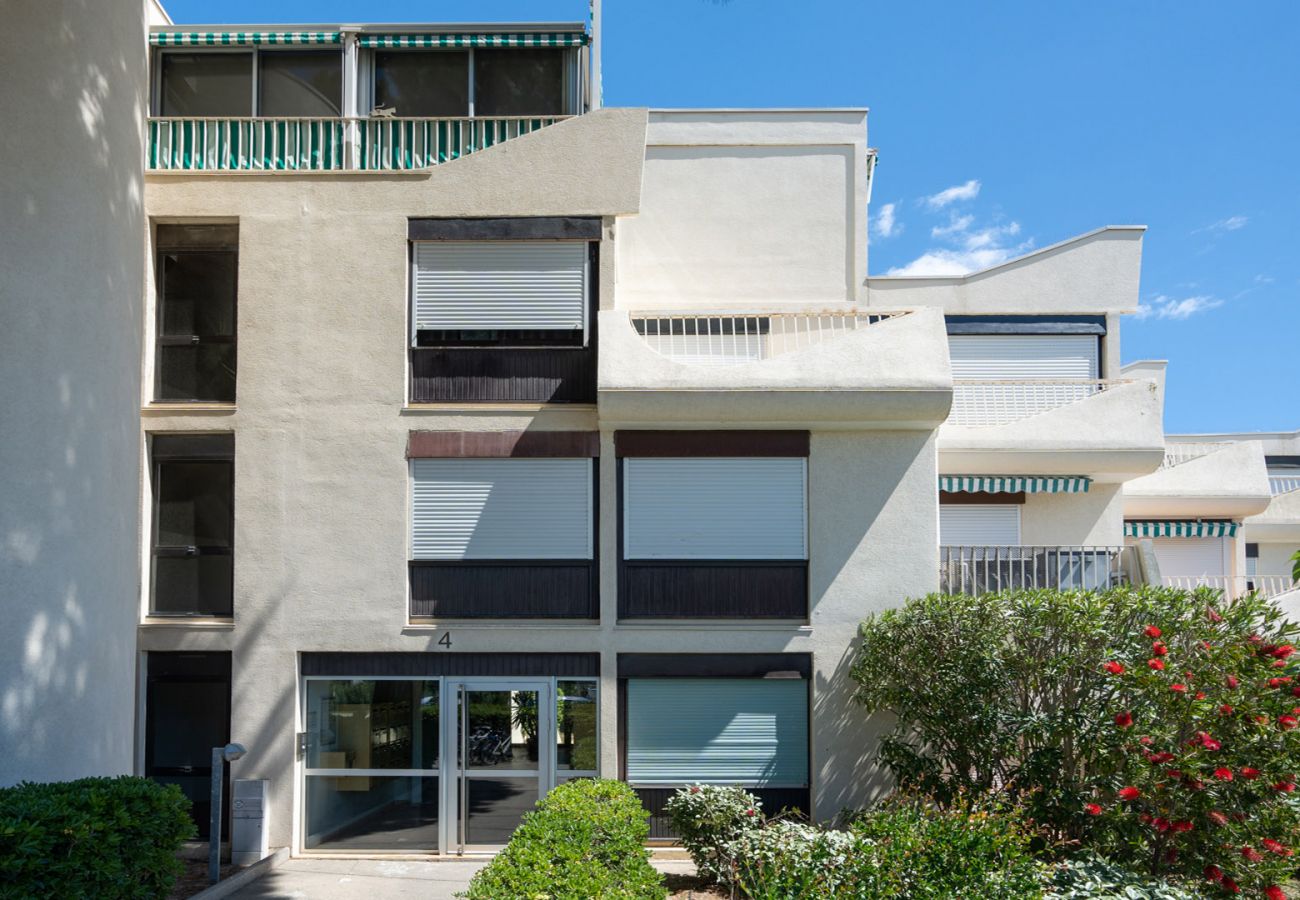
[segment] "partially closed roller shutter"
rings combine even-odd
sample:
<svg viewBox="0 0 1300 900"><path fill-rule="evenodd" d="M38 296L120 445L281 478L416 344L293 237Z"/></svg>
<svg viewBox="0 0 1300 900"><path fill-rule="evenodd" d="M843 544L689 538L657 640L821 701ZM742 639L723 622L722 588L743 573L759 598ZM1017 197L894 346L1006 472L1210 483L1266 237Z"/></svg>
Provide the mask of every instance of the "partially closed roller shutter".
<svg viewBox="0 0 1300 900"><path fill-rule="evenodd" d="M1219 577L1227 574L1226 551L1227 539L1220 537L1205 537L1201 538L1160 538L1152 540L1161 576L1204 576Z"/></svg>
<svg viewBox="0 0 1300 900"><path fill-rule="evenodd" d="M471 243L471 242L415 242L414 253L412 330L513 330L582 331L586 320L587 272L587 242L508 241Z"/></svg>
<svg viewBox="0 0 1300 900"><path fill-rule="evenodd" d="M1099 370L1099 341L1095 335L950 335L949 343L953 377L960 379L1010 380L1097 379Z"/></svg>
<svg viewBox="0 0 1300 900"><path fill-rule="evenodd" d="M802 786L808 783L808 683L800 679L713 679L667 678L663 679L630 679L627 684L626 739L627 781L634 784L738 783L759 786Z"/></svg>
<svg viewBox="0 0 1300 900"><path fill-rule="evenodd" d="M802 458L629 458L624 460L624 519L625 559L806 559L806 460Z"/></svg>
<svg viewBox="0 0 1300 900"><path fill-rule="evenodd" d="M1020 544L1020 506L1011 504L967 505L940 504L940 545L945 546L1016 546Z"/></svg>
<svg viewBox="0 0 1300 900"><path fill-rule="evenodd" d="M593 464L591 459L418 459L412 461L412 558L417 560L532 559L592 559Z"/></svg>

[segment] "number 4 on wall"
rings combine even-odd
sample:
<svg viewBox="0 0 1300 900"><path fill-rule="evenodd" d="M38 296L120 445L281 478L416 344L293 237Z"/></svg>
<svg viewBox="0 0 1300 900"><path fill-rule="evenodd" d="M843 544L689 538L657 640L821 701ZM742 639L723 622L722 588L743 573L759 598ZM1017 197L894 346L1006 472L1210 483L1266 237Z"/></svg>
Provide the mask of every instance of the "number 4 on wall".
<svg viewBox="0 0 1300 900"><path fill-rule="evenodd" d="M451 648L452 644L450 633L449 631L443 634L441 638L436 643L449 649Z"/></svg>

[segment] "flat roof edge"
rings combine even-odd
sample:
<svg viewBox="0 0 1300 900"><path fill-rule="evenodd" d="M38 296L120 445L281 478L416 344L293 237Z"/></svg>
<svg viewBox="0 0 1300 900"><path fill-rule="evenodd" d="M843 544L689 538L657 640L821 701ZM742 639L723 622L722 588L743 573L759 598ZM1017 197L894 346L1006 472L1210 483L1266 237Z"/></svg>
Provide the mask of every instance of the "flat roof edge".
<svg viewBox="0 0 1300 900"><path fill-rule="evenodd" d="M180 30L193 31L237 30L258 31L309 31L328 30L355 31L361 33L402 31L416 33L435 33L473 31L511 33L524 32L586 31L585 22L498 22L374 23L258 23L242 22L204 23L175 22L169 25L149 25L150 33Z"/></svg>

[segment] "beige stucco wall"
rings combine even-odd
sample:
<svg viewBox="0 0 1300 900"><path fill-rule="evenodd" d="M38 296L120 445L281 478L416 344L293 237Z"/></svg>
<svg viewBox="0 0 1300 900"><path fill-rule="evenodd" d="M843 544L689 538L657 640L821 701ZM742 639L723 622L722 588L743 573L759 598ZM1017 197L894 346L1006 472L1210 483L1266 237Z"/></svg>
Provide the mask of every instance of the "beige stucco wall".
<svg viewBox="0 0 1300 900"><path fill-rule="evenodd" d="M1155 516L1178 517L1241 517L1260 513L1269 507L1271 497L1264 460L1263 445L1257 441L1243 441L1222 445L1221 449L1159 470L1125 484L1125 514L1131 517Z"/></svg>
<svg viewBox="0 0 1300 900"><path fill-rule="evenodd" d="M735 110L663 111L651 111L647 137L644 195L640 214L620 225L618 291L620 306L639 309L720 308L766 309L805 305L845 305L859 298L866 271L866 110Z"/></svg>
<svg viewBox="0 0 1300 900"><path fill-rule="evenodd" d="M6 615L0 640L0 786L23 779L51 780L131 771L133 752L135 672L134 626L137 580L134 516L138 465L138 363L143 254L141 115L144 83L144 8L141 0L107 0L94 4L51 0L41 3L7 4L0 155L0 420L0 604Z"/></svg>
<svg viewBox="0 0 1300 900"><path fill-rule="evenodd" d="M1027 495L1021 514L1021 538L1024 545L1103 546L1121 546L1123 542L1122 485L1093 483L1087 493L1067 494L1036 493Z"/></svg>

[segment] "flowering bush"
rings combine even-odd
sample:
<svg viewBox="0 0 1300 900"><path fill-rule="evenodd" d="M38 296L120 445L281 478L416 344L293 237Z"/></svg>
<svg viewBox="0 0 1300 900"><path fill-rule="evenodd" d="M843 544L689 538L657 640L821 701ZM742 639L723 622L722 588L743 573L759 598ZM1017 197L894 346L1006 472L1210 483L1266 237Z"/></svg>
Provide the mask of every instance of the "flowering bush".
<svg viewBox="0 0 1300 900"><path fill-rule="evenodd" d="M1293 854L1300 843L1300 808L1293 793L1300 776L1300 689L1292 672L1294 628L1271 603L1254 596L1225 602L1215 592L1199 591L1169 603L1142 603L1136 610L1142 623L1117 636L1111 657L1102 667L1109 686L1109 771L1099 771L1094 794L1083 807L1093 821L1086 839L1114 859L1140 866L1154 875L1170 873L1204 880L1207 889L1233 894L1248 888L1270 897L1282 897L1279 887L1297 869Z"/></svg>
<svg viewBox="0 0 1300 900"><path fill-rule="evenodd" d="M730 860L726 847L748 832L760 829L764 822L759 799L742 788L710 785L694 785L679 791L670 798L665 807L674 831L696 865L699 874L716 882L726 882L730 872Z"/></svg>
<svg viewBox="0 0 1300 900"><path fill-rule="evenodd" d="M728 882L749 900L785 900L789 898L833 898L850 896L851 880L850 856L863 849L851 834L788 821L777 821L760 828L747 829L724 848L723 855L732 861Z"/></svg>

